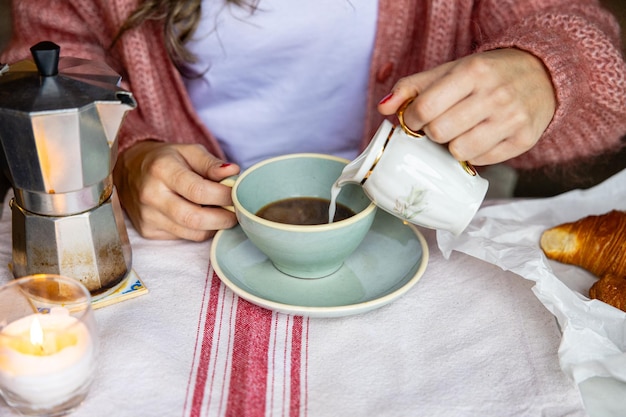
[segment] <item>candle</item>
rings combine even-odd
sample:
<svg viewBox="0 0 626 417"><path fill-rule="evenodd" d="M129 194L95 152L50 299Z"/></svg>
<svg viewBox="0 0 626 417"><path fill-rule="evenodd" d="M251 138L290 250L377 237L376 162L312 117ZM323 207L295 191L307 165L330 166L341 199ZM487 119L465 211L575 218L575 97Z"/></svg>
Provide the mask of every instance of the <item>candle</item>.
<svg viewBox="0 0 626 417"><path fill-rule="evenodd" d="M68 309L61 307L55 307L47 314L32 314L11 322L0 331L0 387L5 390L5 395L14 396L27 403L34 409L48 409L64 403L73 398L82 390L86 391L93 372L94 345L87 326L76 318L70 315Z"/></svg>

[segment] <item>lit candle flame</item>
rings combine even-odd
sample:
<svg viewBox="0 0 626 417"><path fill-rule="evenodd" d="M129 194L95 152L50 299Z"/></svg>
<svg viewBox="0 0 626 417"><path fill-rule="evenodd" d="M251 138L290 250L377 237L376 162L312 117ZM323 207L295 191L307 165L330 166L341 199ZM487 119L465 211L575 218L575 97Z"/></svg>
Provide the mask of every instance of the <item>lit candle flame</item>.
<svg viewBox="0 0 626 417"><path fill-rule="evenodd" d="M39 321L36 314L31 323L30 330L30 341L34 346L38 346L43 347L43 330Z"/></svg>

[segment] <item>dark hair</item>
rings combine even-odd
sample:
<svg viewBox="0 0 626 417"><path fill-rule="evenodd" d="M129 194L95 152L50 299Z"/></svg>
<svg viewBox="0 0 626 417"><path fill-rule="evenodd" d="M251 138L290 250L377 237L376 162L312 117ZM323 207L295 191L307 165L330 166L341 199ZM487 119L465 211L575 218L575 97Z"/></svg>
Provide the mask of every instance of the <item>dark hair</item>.
<svg viewBox="0 0 626 417"><path fill-rule="evenodd" d="M164 39L170 57L178 68L184 63L195 62L195 56L184 46L192 37L201 19L201 0L144 0L122 25L113 41L114 45L126 31L137 27L148 20L164 21ZM259 0L223 0L227 2L242 7L249 8L253 13Z"/></svg>

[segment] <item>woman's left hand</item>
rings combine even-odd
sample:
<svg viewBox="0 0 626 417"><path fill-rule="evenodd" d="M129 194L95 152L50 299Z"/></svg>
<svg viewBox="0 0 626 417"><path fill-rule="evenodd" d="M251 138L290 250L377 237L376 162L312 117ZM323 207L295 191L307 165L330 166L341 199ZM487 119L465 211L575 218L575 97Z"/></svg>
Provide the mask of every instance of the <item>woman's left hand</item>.
<svg viewBox="0 0 626 417"><path fill-rule="evenodd" d="M532 54L516 49L499 49L472 55L444 64L433 69L402 78L395 84L392 93L379 102L378 110L385 115L391 115L408 99L415 97L414 101L405 109L404 118L406 125L413 130L423 130L433 141L448 145L450 151L456 159L470 162L476 165L490 165L513 158L531 149L537 142L552 119L556 106L555 92L549 74L541 61Z"/></svg>

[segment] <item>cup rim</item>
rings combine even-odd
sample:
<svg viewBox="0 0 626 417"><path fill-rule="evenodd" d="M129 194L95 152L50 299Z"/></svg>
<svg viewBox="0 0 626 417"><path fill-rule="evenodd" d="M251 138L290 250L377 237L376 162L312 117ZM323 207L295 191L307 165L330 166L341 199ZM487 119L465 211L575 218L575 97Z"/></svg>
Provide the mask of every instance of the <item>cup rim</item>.
<svg viewBox="0 0 626 417"><path fill-rule="evenodd" d="M315 158L343 162L347 165L350 161L348 159L332 155L317 153L294 153L274 157L258 162L247 169L238 177L232 188L232 196L233 204L237 212L258 223L265 226L286 231L309 232L319 232L337 229L342 227L346 227L352 224L360 221L364 218L369 216L376 208L375 203L371 201L367 207L349 218L331 223L315 225L299 225L289 224L271 221L260 217L243 207L237 196L237 190L242 181L255 170L265 165L281 160L301 158Z"/></svg>
<svg viewBox="0 0 626 417"><path fill-rule="evenodd" d="M71 314L80 322L84 322L92 310L91 301L92 303L92 297L89 291L80 281L63 275L48 273L37 273L16 278L5 284L0 287L0 292L7 290L13 287L19 287L29 281L37 281L52 278L75 286L80 290L84 297L84 302L85 308L75 314ZM33 314L50 314L49 312L43 313L33 310ZM68 329L78 324L74 323L66 327ZM67 309L71 312L70 308Z"/></svg>

